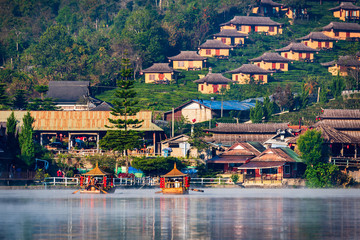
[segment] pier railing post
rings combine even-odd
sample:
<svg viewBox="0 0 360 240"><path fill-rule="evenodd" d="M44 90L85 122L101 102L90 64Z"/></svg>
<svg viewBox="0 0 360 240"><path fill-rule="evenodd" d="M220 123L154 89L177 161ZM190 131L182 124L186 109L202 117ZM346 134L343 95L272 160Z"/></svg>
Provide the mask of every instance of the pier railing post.
<svg viewBox="0 0 360 240"><path fill-rule="evenodd" d="M55 187L56 183L56 178L54 176L53 180L53 184Z"/></svg>

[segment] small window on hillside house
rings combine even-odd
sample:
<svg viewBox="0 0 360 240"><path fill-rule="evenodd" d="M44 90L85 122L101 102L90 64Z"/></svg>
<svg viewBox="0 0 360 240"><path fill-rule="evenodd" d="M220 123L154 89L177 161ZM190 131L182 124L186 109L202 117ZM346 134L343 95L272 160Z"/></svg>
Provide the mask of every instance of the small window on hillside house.
<svg viewBox="0 0 360 240"><path fill-rule="evenodd" d="M226 44L226 38L221 38L222 43Z"/></svg>
<svg viewBox="0 0 360 240"><path fill-rule="evenodd" d="M308 42L303 43L306 45L304 46L308 46Z"/></svg>
<svg viewBox="0 0 360 240"><path fill-rule="evenodd" d="M285 165L284 170L285 175L286 174L290 174L290 166L289 165Z"/></svg>
<svg viewBox="0 0 360 240"><path fill-rule="evenodd" d="M350 38L350 32L346 32L346 38Z"/></svg>
<svg viewBox="0 0 360 240"><path fill-rule="evenodd" d="M275 30L274 31L274 26L270 26L269 28L269 32L274 32Z"/></svg>
<svg viewBox="0 0 360 240"><path fill-rule="evenodd" d="M299 58L302 58L302 53L299 53Z"/></svg>
<svg viewBox="0 0 360 240"><path fill-rule="evenodd" d="M184 67L184 61L179 61L178 63L178 67Z"/></svg>
<svg viewBox="0 0 360 240"><path fill-rule="evenodd" d="M334 32L336 37L340 36L339 35L339 32Z"/></svg>
<svg viewBox="0 0 360 240"><path fill-rule="evenodd" d="M310 53L306 53L306 59L310 59Z"/></svg>
<svg viewBox="0 0 360 240"><path fill-rule="evenodd" d="M242 31L242 26L237 26L237 31Z"/></svg>
<svg viewBox="0 0 360 240"><path fill-rule="evenodd" d="M206 49L206 55L211 55L211 49Z"/></svg>
<svg viewBox="0 0 360 240"><path fill-rule="evenodd" d="M280 69L284 69L284 63L280 63Z"/></svg>
<svg viewBox="0 0 360 240"><path fill-rule="evenodd" d="M325 47L328 48L329 48L329 42L325 42Z"/></svg>
<svg viewBox="0 0 360 240"><path fill-rule="evenodd" d="M288 53L285 53L284 56L286 58L288 58Z"/></svg>
<svg viewBox="0 0 360 240"><path fill-rule="evenodd" d="M149 76L149 80L155 80L155 74L150 74Z"/></svg>

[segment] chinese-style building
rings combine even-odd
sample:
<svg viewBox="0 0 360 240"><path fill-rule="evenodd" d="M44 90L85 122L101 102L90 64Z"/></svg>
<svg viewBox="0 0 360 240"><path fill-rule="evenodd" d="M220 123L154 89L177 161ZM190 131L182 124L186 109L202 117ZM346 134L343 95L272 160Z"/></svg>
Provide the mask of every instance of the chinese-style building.
<svg viewBox="0 0 360 240"><path fill-rule="evenodd" d="M229 56L229 52L232 47L226 44L219 40L205 40L207 41L199 46L199 55L205 57L214 57L227 59Z"/></svg>
<svg viewBox="0 0 360 240"><path fill-rule="evenodd" d="M283 57L277 53L269 52L265 53L259 57L251 59L248 59L254 64L263 69L277 71L275 70L282 71L288 71L288 65L291 60L287 58Z"/></svg>
<svg viewBox="0 0 360 240"><path fill-rule="evenodd" d="M299 40L307 46L316 49L332 49L333 47L333 42L336 41L337 41L337 39L326 36L324 33L320 32L311 32L311 33L303 37L296 39Z"/></svg>
<svg viewBox="0 0 360 240"><path fill-rule="evenodd" d="M333 22L322 28L322 32L327 36L341 40L352 39L359 39L360 37L360 25L356 23Z"/></svg>
<svg viewBox="0 0 360 240"><path fill-rule="evenodd" d="M354 74L358 74L360 66L360 62L356 56L340 56L338 60L331 61L331 62L324 63L320 64L325 67L328 67L328 70L332 75L337 76L337 75L344 76L348 76Z"/></svg>
<svg viewBox="0 0 360 240"><path fill-rule="evenodd" d="M223 74L217 73L209 73L204 77L194 81L194 83L198 83L198 90L202 93L207 94L220 93L222 88L225 89L229 89L231 83L235 83L234 81L227 78L222 75Z"/></svg>
<svg viewBox="0 0 360 240"><path fill-rule="evenodd" d="M330 9L329 10L333 12L333 16L336 18L338 18L343 21L355 21L360 19L360 7L353 4L354 3L348 2L340 2L342 3L338 6Z"/></svg>
<svg viewBox="0 0 360 240"><path fill-rule="evenodd" d="M174 78L173 79L174 72L173 68L170 67L168 63L154 63L152 66L146 69L142 70L142 74L143 72L145 76L145 83L152 83L169 84Z"/></svg>
<svg viewBox="0 0 360 240"><path fill-rule="evenodd" d="M293 60L298 60L296 61L302 60L309 61L313 61L314 57L314 55L318 50L309 47L302 43L290 43L289 45L285 47L280 49L276 49L275 51L280 52L283 57Z"/></svg>
<svg viewBox="0 0 360 240"><path fill-rule="evenodd" d="M201 70L203 67L206 60L206 57L201 57L203 56L198 55L196 51L182 51L177 55L172 57L168 57L169 60L172 61L173 69L186 70Z"/></svg>
<svg viewBox="0 0 360 240"><path fill-rule="evenodd" d="M276 22L272 20L268 17L243 16L242 16L235 16L233 19L227 22L220 25L221 29L221 30L228 29L235 29L239 32L242 33L247 34L251 32L260 32L265 33L271 35L282 34L282 24Z"/></svg>
<svg viewBox="0 0 360 240"><path fill-rule="evenodd" d="M268 75L266 75L271 73L271 72L267 70L261 68L256 65L252 64L243 64L241 67L227 72L232 74L232 80L240 84L249 84L252 80L257 83L264 84L268 82Z"/></svg>
<svg viewBox="0 0 360 240"><path fill-rule="evenodd" d="M253 8L252 11L252 13L263 16L270 17L279 17L281 12L281 8L283 7L283 4L275 2L271 0L261 0L258 6Z"/></svg>
<svg viewBox="0 0 360 240"><path fill-rule="evenodd" d="M246 37L247 38L248 38L248 34L241 33L234 29L224 29L220 32L213 35L214 39L219 40L225 44L231 46L240 46L244 45Z"/></svg>

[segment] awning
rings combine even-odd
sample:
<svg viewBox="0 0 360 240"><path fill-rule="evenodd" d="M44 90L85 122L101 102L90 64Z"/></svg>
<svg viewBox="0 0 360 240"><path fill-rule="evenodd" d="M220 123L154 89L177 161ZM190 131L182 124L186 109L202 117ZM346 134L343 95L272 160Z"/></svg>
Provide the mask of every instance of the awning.
<svg viewBox="0 0 360 240"><path fill-rule="evenodd" d="M273 162L255 161L250 161L250 162L243 165L237 168L240 169L260 169L273 168L277 168L282 166L287 162L280 161L282 162Z"/></svg>

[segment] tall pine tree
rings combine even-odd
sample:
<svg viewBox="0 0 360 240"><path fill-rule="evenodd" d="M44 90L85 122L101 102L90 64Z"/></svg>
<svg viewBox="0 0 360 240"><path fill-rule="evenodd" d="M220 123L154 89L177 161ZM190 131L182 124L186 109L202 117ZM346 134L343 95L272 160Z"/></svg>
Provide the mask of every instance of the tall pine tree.
<svg viewBox="0 0 360 240"><path fill-rule="evenodd" d="M109 122L113 125L107 127L113 129L108 131L104 138L101 140L100 145L105 149L120 152L125 158L126 170L128 173L129 161L127 150L138 147L140 142L141 132L134 130L141 127L142 121L130 117L134 116L141 110L137 107L138 101L136 98L136 93L134 89L134 81L132 78L132 74L133 70L130 66L130 59L122 59L121 63L122 67L121 71L117 75L117 89L115 93L115 100L112 102L113 106L111 114L115 118L109 118ZM117 163L116 165L116 172L117 170Z"/></svg>
<svg viewBox="0 0 360 240"><path fill-rule="evenodd" d="M10 116L7 118L6 131L7 135L6 142L7 149L14 159L19 152L19 146L17 132L17 121L14 115L14 112L12 112Z"/></svg>
<svg viewBox="0 0 360 240"><path fill-rule="evenodd" d="M258 101L256 101L255 107L251 109L250 110L250 119L252 122L253 123L261 123L264 113L262 103Z"/></svg>
<svg viewBox="0 0 360 240"><path fill-rule="evenodd" d="M26 112L28 113L24 115L23 120L23 125L20 132L19 137L20 148L21 152L21 156L20 156L23 161L27 166L31 166L34 162L35 156L35 147L33 139L33 126L32 126L35 121L33 117L30 114L30 112Z"/></svg>

